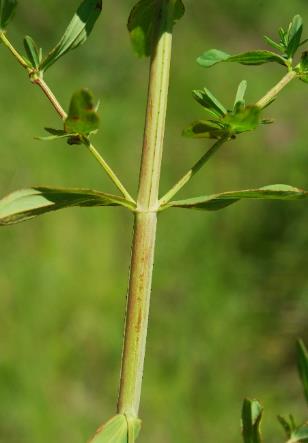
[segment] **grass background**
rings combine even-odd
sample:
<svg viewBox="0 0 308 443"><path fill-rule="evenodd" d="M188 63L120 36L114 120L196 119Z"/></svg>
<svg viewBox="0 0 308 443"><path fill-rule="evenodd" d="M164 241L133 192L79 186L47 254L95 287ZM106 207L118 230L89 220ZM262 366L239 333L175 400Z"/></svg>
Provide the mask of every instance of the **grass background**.
<svg viewBox="0 0 308 443"><path fill-rule="evenodd" d="M265 407L264 434L267 442L282 441L284 437L274 416L294 412L301 420L308 416L295 370L294 343L298 335L307 340L308 281L307 277L308 207L305 202L252 202L243 202L217 213L171 210L160 217L151 314L141 413L144 423L140 442L157 443L212 441L234 443L240 440L240 407L244 396L260 399ZM67 210L0 231L0 443L85 442L101 422L114 414L120 367L123 322L133 218L122 209ZM308 22L308 6L305 0L269 1L222 0L218 1L186 0L187 16L176 26L166 139L161 189L166 190L202 153L210 144L181 138L181 131L190 121L203 116L202 109L191 99L191 90L207 85L228 107L232 102L238 83L244 78L248 80L248 101L255 102L283 75L283 68L275 64L252 68L229 64L205 70L196 65L195 58L205 50L214 47L233 53L265 46L262 34L274 36L279 26L286 25L296 12ZM136 59L131 50L126 28L127 17L134 1L105 1L102 17L88 43L65 57L49 71L46 79L66 108L75 89L86 86L102 99L102 128L96 139L96 144L130 189L136 191L143 129L148 61ZM90 187L113 192L113 187L85 150L57 142L49 144L33 140L33 136L43 134L43 126L60 126L57 117L39 90L30 84L21 68L4 48L0 46L0 195L19 188L38 184ZM294 81L265 114L276 119L276 124L242 136L221 151L182 193L182 197L277 183L290 184L308 189L307 110L308 85ZM23 35L31 34L47 51L60 36L79 1L29 0L21 2L9 35L20 50Z"/></svg>

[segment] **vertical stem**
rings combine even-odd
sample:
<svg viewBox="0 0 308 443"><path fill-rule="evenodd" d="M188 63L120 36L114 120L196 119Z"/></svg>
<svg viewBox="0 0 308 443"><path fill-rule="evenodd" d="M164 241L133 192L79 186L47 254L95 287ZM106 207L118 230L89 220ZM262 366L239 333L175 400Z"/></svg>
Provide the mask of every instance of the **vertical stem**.
<svg viewBox="0 0 308 443"><path fill-rule="evenodd" d="M149 312L156 233L159 184L167 105L172 42L172 23L174 0L163 0L160 7L162 9L155 23L156 33L153 44L150 68L148 99L143 147L137 205L137 212L135 218L134 234L127 305L123 355L118 406L118 412L134 416L138 416L141 392Z"/></svg>

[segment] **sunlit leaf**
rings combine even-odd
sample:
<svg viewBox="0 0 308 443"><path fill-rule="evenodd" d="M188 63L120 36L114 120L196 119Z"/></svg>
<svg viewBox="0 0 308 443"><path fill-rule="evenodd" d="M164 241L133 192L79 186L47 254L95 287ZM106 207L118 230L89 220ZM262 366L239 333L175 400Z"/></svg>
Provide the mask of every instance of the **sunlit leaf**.
<svg viewBox="0 0 308 443"><path fill-rule="evenodd" d="M237 191L226 192L183 200L170 202L162 206L162 210L166 209L170 207L202 210L215 211L226 207L243 199L266 200L299 200L308 198L308 192L301 189L286 185L278 184L255 189L252 189Z"/></svg>
<svg viewBox="0 0 308 443"><path fill-rule="evenodd" d="M140 420L135 418L128 418L124 415L120 414L114 417L107 422L99 429L94 437L89 443L134 443L139 433L141 424Z"/></svg>
<svg viewBox="0 0 308 443"><path fill-rule="evenodd" d="M139 57L150 56L153 39L157 20L159 16L162 12L162 8L165 7L163 2L156 0L139 0L131 11L128 21L128 25L127 25L134 51ZM169 25L171 29L175 22L181 18L184 14L185 8L182 0L176 0L174 6L173 16Z"/></svg>
<svg viewBox="0 0 308 443"><path fill-rule="evenodd" d="M306 423L300 426L291 433L290 439L289 441L293 443L304 443L308 442L308 423Z"/></svg>
<svg viewBox="0 0 308 443"><path fill-rule="evenodd" d="M230 127L230 133L238 134L256 129L260 122L260 109L256 106L249 106L245 107L237 106L234 113L230 113L223 119ZM238 102L239 105L242 102Z"/></svg>
<svg viewBox="0 0 308 443"><path fill-rule="evenodd" d="M223 116L227 114L227 110L225 108L213 94L212 94L205 86L203 90L194 90L193 92L193 96L197 102L217 116Z"/></svg>
<svg viewBox="0 0 308 443"><path fill-rule="evenodd" d="M238 103L240 103L245 105L245 99L244 101L245 94L247 87L247 82L248 81L244 80L239 84L238 89L236 95L234 105L234 109Z"/></svg>
<svg viewBox="0 0 308 443"><path fill-rule="evenodd" d="M79 7L72 19L60 41L41 63L40 66L40 70L45 71L67 52L76 48L84 43L89 36L102 10L102 0L84 0Z"/></svg>
<svg viewBox="0 0 308 443"><path fill-rule="evenodd" d="M0 225L4 226L13 224L30 219L39 215L64 208L77 206L82 207L105 206L125 206L132 210L134 209L134 205L119 197L92 190L84 189L70 189L42 187L35 187L33 188L16 191L0 200Z"/></svg>
<svg viewBox="0 0 308 443"><path fill-rule="evenodd" d="M18 3L17 0L0 0L0 31L4 31L13 17Z"/></svg>
<svg viewBox="0 0 308 443"><path fill-rule="evenodd" d="M246 65L260 65L266 63L272 62L276 62L282 65L288 66L287 60L286 60L281 56L270 51L263 50L251 51L234 55L232 56L224 52L214 49L212 49L202 54L197 60L198 64L202 66L207 68L221 62L235 62Z"/></svg>
<svg viewBox="0 0 308 443"><path fill-rule="evenodd" d="M64 124L64 129L66 133L71 134L78 134L86 136L92 132L96 131L99 126L99 119L94 102L94 98L92 94L89 90L83 89L76 92L72 97L67 118Z"/></svg>
<svg viewBox="0 0 308 443"><path fill-rule="evenodd" d="M297 363L299 375L302 382L304 393L307 402L308 404L308 351L303 341L302 340L298 340L297 345Z"/></svg>
<svg viewBox="0 0 308 443"><path fill-rule="evenodd" d="M292 58L300 45L303 29L303 21L300 15L296 15L292 20L292 21L289 26L288 33L288 41L286 51L287 57Z"/></svg>
<svg viewBox="0 0 308 443"><path fill-rule="evenodd" d="M253 401L245 399L243 403L242 412L242 431L243 439L244 443L261 443L260 424L262 417L262 413L263 411L261 406L258 401L254 400Z"/></svg>

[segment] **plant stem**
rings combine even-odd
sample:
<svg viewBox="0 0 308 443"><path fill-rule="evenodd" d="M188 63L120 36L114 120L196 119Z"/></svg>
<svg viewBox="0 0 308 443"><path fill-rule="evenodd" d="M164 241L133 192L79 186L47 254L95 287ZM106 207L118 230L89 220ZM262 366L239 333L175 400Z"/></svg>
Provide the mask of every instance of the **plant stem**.
<svg viewBox="0 0 308 443"><path fill-rule="evenodd" d="M67 118L67 114L49 87L43 79L44 78L38 77L33 78L33 83L39 86L46 96L62 120L64 120Z"/></svg>
<svg viewBox="0 0 308 443"><path fill-rule="evenodd" d="M98 162L103 168L109 177L125 198L129 201L135 203L135 201L128 192L122 183L114 172L108 164L104 159L99 153L93 145L90 142L86 144L86 145L89 150Z"/></svg>
<svg viewBox="0 0 308 443"><path fill-rule="evenodd" d="M215 142L213 146L204 154L186 174L161 198L159 202L159 207L167 203L171 200L173 196L177 194L192 178L218 150L227 140L227 138L221 138Z"/></svg>
<svg viewBox="0 0 308 443"><path fill-rule="evenodd" d="M29 71L30 71L30 69L28 65L24 59L19 53L13 46L7 38L4 32L0 32L0 39L3 43L10 51L21 65L26 69Z"/></svg>
<svg viewBox="0 0 308 443"><path fill-rule="evenodd" d="M147 110L137 205L137 212L135 216L135 221L129 286L127 304L125 332L118 406L118 412L137 417L139 408L141 392L148 322L156 232L159 184L167 105L172 44L172 23L174 0L163 0L161 13L153 24L156 34L153 42L150 71Z"/></svg>
<svg viewBox="0 0 308 443"><path fill-rule="evenodd" d="M296 72L292 70L281 79L269 92L256 103L257 106L262 109L266 107L272 100L276 98L276 97L291 81L297 77L297 73Z"/></svg>

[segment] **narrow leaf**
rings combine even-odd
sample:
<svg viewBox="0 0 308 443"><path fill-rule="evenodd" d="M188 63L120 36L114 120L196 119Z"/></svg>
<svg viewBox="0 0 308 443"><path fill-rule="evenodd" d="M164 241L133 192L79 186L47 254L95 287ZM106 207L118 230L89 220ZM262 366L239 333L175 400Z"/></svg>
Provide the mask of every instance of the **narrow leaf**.
<svg viewBox="0 0 308 443"><path fill-rule="evenodd" d="M227 114L227 110L225 108L213 94L206 88L202 89L204 90L194 90L193 92L193 96L197 102L201 104L202 106L211 111L218 116L223 116Z"/></svg>
<svg viewBox="0 0 308 443"><path fill-rule="evenodd" d="M228 134L228 130L227 130L221 125L219 121L211 120L200 120L192 123L183 131L182 135L187 137L198 138L204 138L217 139L225 136Z"/></svg>
<svg viewBox="0 0 308 443"><path fill-rule="evenodd" d="M139 433L141 423L139 419L133 418L128 418L124 415L120 414L111 419L99 429L93 439L88 443L134 443Z"/></svg>
<svg viewBox="0 0 308 443"><path fill-rule="evenodd" d="M305 423L297 428L297 429L293 431L290 438L290 442L295 443L304 443L308 442L308 423Z"/></svg>
<svg viewBox="0 0 308 443"><path fill-rule="evenodd" d="M299 200L308 198L308 191L301 190L301 189L286 185L277 184L254 189L227 192L206 196L199 197L178 201L174 201L162 206L162 210L172 207L189 209L193 209L213 211L224 208L240 200L244 199L267 200Z"/></svg>
<svg viewBox="0 0 308 443"><path fill-rule="evenodd" d="M296 15L292 20L289 27L288 34L287 55L288 57L292 58L300 45L303 29L303 21L301 16L300 15Z"/></svg>
<svg viewBox="0 0 308 443"><path fill-rule="evenodd" d="M262 417L262 413L263 411L261 405L256 400L250 401L252 400L245 399L243 403L242 414L242 429L243 439L244 443L261 443L260 424Z"/></svg>
<svg viewBox="0 0 308 443"><path fill-rule="evenodd" d="M85 42L91 33L94 26L102 10L102 0L84 0L79 7L72 19L60 41L41 63L40 68L41 71L45 71L57 61L61 57L70 50L72 50L85 43Z"/></svg>
<svg viewBox="0 0 308 443"><path fill-rule="evenodd" d="M247 82L248 81L244 80L239 84L238 89L236 95L234 104L234 108L236 107L237 103L241 103L245 104L244 97L246 92L247 86Z"/></svg>
<svg viewBox="0 0 308 443"><path fill-rule="evenodd" d="M131 11L128 21L127 27L129 32L132 45L135 52L139 57L150 56L153 39L154 38L155 26L158 19L159 15L163 13L162 8L166 7L161 1L153 0L139 0ZM174 4L173 16L171 18L169 26L172 28L176 21L180 19L185 13L185 8L182 0L176 0Z"/></svg>
<svg viewBox="0 0 308 443"><path fill-rule="evenodd" d="M14 192L0 200L0 225L4 226L13 224L27 220L42 214L68 207L73 207L77 206L82 207L105 206L124 206L132 210L134 209L134 205L128 202L123 198L92 190L84 189L70 189L42 187L33 187L35 188L26 189Z"/></svg>
<svg viewBox="0 0 308 443"><path fill-rule="evenodd" d="M260 65L265 63L274 62L287 66L287 61L281 56L270 51L262 50L252 51L238 54L232 56L228 54L217 50L213 49L206 52L197 59L198 64L202 66L207 68L221 62L235 62L246 65Z"/></svg>
<svg viewBox="0 0 308 443"><path fill-rule="evenodd" d="M297 363L298 371L300 378L302 382L304 393L307 402L308 404L308 351L303 341L298 339L297 344Z"/></svg>
<svg viewBox="0 0 308 443"><path fill-rule="evenodd" d="M15 13L17 5L17 0L0 0L0 31L5 31L9 23L12 19Z"/></svg>
<svg viewBox="0 0 308 443"><path fill-rule="evenodd" d="M276 42L269 37L265 35L264 38L267 43L275 49L280 50L278 51L284 52L285 48L279 43Z"/></svg>
<svg viewBox="0 0 308 443"><path fill-rule="evenodd" d="M99 126L99 119L94 102L94 98L91 92L87 89L83 89L78 91L73 95L71 100L67 120L66 118L64 126L65 132L70 134L73 133L82 135L86 136L92 132L96 131Z"/></svg>
<svg viewBox="0 0 308 443"><path fill-rule="evenodd" d="M282 427L285 432L288 439L290 438L292 431L292 427L290 423L282 416L278 415L277 418Z"/></svg>
<svg viewBox="0 0 308 443"><path fill-rule="evenodd" d="M32 67L37 68L39 67L41 60L41 51L38 47L34 40L29 36L24 37L24 45L28 59L31 63Z"/></svg>

